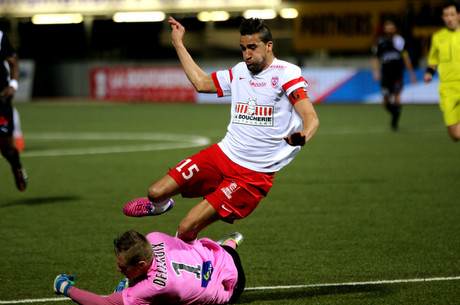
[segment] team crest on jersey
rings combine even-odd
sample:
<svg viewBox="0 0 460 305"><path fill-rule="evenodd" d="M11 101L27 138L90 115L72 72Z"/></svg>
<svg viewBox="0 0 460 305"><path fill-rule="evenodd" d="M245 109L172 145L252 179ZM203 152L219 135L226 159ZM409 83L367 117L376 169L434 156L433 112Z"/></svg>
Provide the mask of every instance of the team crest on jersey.
<svg viewBox="0 0 460 305"><path fill-rule="evenodd" d="M248 101L245 103L241 102L237 103L233 119L233 123L258 126L269 127L273 126L274 111L274 106L259 106L257 103L257 99L248 98Z"/></svg>
<svg viewBox="0 0 460 305"><path fill-rule="evenodd" d="M279 83L279 79L278 76L274 76L273 78L272 76L271 83L271 84L273 88L277 88Z"/></svg>

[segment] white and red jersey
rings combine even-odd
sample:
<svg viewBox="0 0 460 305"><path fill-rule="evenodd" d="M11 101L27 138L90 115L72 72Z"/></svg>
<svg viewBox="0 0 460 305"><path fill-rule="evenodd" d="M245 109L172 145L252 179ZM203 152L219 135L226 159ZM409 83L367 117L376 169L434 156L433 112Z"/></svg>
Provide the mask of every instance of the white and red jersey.
<svg viewBox="0 0 460 305"><path fill-rule="evenodd" d="M231 95L232 99L231 118L226 135L219 144L224 153L234 162L243 167L260 172L276 172L289 163L300 150L300 146L290 146L282 139L295 131L300 131L303 127L302 120L295 110L288 97L291 92L299 88L307 89L307 81L302 77L300 68L285 61L275 59L267 69L254 76L243 61L231 69L215 72L212 76L218 92L219 97Z"/></svg>
<svg viewBox="0 0 460 305"><path fill-rule="evenodd" d="M130 287L123 290L123 304L128 305L169 304L224 304L228 302L233 294L233 290L238 279L238 272L232 257L228 252L215 242L206 238L199 239L193 243L187 243L177 238L158 232L154 232L146 236L151 244L155 255L153 264L147 274L147 278Z"/></svg>

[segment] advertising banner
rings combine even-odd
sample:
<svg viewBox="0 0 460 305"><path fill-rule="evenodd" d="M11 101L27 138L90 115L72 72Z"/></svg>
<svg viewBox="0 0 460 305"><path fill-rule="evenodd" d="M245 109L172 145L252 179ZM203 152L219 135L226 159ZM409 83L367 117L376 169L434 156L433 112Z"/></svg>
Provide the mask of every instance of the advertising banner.
<svg viewBox="0 0 460 305"><path fill-rule="evenodd" d="M140 101L165 102L194 102L196 98L195 90L187 78L181 67L136 67L95 67L90 70L90 90L92 98L98 100Z"/></svg>
<svg viewBox="0 0 460 305"><path fill-rule="evenodd" d="M396 16L405 12L406 8L406 1L399 1L384 0L380 1L313 1L297 3L296 5L300 15L294 20L294 47L296 51L301 52L316 50L337 50L341 51L348 50L370 50L371 46L375 43L375 34L383 16Z"/></svg>

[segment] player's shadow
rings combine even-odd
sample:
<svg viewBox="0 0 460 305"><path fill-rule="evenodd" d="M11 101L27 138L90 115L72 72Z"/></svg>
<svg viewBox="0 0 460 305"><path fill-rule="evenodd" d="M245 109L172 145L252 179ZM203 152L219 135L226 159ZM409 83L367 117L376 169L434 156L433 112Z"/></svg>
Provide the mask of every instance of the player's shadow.
<svg viewBox="0 0 460 305"><path fill-rule="evenodd" d="M366 297L372 297L372 294L379 297L393 293L393 289L386 285L343 285L343 286L303 288L295 288L287 290L286 289L272 290L251 290L243 292L236 304L249 304L254 302L267 301L284 301L289 302L289 300L300 299L306 299L320 296L333 295L356 294L366 294Z"/></svg>
<svg viewBox="0 0 460 305"><path fill-rule="evenodd" d="M4 208L6 207L23 205L26 206L33 206L37 205L50 204L66 202L79 200L82 198L78 196L55 196L53 197L38 197L34 198L18 199L14 200L4 203L0 203L0 208Z"/></svg>

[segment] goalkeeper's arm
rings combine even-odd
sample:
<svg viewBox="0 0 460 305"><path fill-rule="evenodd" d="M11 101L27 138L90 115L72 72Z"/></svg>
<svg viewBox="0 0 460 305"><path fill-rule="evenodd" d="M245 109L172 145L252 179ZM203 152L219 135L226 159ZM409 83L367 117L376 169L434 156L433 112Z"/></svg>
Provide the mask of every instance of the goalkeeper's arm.
<svg viewBox="0 0 460 305"><path fill-rule="evenodd" d="M70 291L70 298L74 301L80 304L85 305L123 305L123 291L116 292L108 296L100 296L96 294L79 289L73 286Z"/></svg>
<svg viewBox="0 0 460 305"><path fill-rule="evenodd" d="M127 287L127 279L122 280L118 285L114 293L108 296L101 296L79 289L75 287L75 281L76 277L72 275L61 274L56 277L53 286L55 293L59 295L64 295L71 298L74 301L82 305L123 305L123 294L122 290Z"/></svg>

